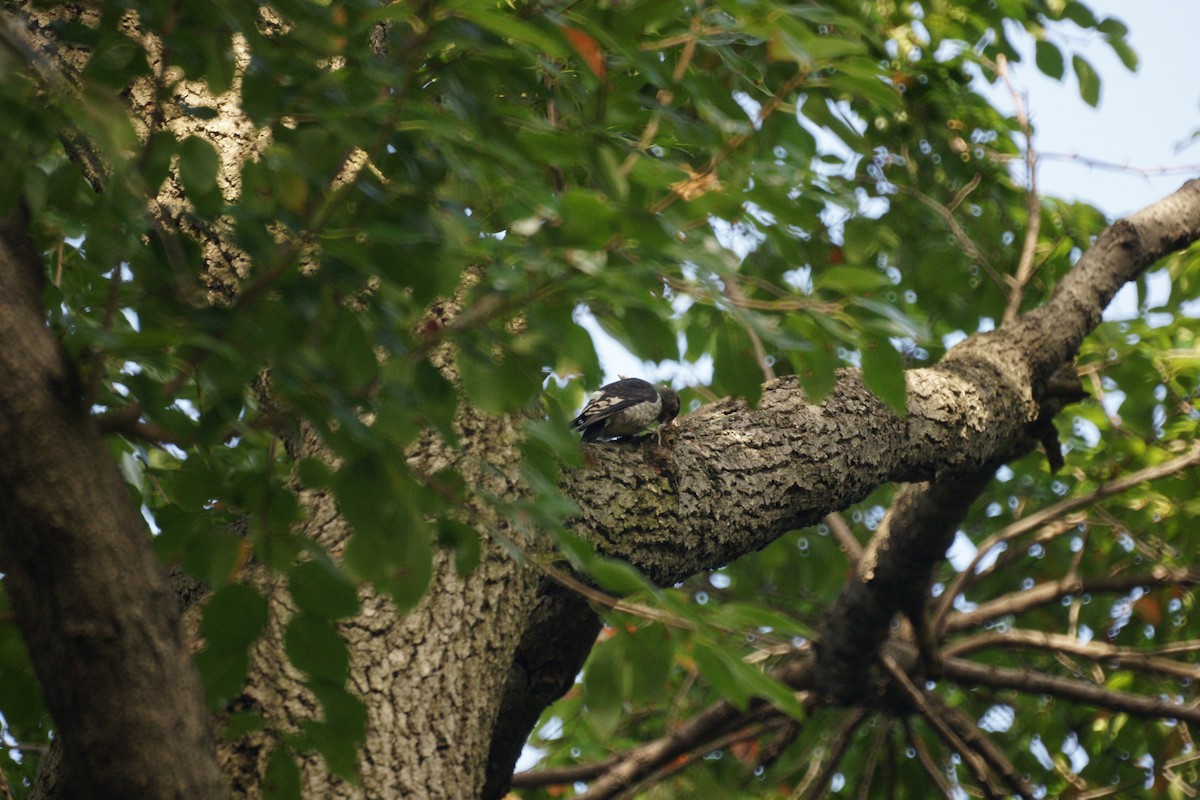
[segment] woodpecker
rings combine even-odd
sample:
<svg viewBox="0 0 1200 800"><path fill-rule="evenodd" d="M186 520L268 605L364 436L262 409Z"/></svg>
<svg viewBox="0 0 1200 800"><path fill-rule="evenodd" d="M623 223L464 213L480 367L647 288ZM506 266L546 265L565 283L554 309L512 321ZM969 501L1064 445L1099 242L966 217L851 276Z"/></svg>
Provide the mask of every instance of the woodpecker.
<svg viewBox="0 0 1200 800"><path fill-rule="evenodd" d="M583 442L635 436L656 421L664 426L674 420L680 409L680 399L676 392L665 386L657 387L646 381L634 378L624 378L601 388L591 395L580 414L572 422L572 427L583 432Z"/></svg>

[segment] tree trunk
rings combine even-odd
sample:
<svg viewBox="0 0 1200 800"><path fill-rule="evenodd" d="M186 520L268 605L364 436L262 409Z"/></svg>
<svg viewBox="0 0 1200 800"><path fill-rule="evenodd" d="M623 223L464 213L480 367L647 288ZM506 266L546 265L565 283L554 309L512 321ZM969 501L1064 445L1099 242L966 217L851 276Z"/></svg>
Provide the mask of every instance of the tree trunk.
<svg viewBox="0 0 1200 800"><path fill-rule="evenodd" d="M58 797L199 799L221 796L222 788L199 681L190 660L164 570L150 547L149 535L118 470L87 411L75 367L67 361L45 319L42 306L43 268L41 257L26 232L26 217L19 211L0 222L0 353L0 439L7 443L0 464L0 563L7 593L55 722L63 772L54 784Z"/></svg>

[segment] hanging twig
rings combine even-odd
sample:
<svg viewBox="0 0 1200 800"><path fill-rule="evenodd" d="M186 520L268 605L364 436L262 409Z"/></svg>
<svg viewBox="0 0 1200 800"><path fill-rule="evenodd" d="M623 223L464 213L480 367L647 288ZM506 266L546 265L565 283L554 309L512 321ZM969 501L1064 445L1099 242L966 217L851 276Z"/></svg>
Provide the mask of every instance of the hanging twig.
<svg viewBox="0 0 1200 800"><path fill-rule="evenodd" d="M1000 52L992 68L1008 88L1014 104L1017 120L1025 139L1025 149L1024 156L1027 182L1026 193L1027 227L1017 267L1011 282L1007 306L1002 320L1007 323L1017 319L1025 288L1034 273L1034 259L1041 223L1041 204L1037 186L1037 154L1034 147L1032 130L1022 97L1013 84L1009 75L1006 56Z"/></svg>

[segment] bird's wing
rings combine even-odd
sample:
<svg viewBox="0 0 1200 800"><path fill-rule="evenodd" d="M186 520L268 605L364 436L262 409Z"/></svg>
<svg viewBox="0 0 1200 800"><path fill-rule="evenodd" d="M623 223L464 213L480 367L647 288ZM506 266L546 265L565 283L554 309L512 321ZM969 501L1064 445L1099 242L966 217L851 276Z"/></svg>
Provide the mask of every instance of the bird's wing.
<svg viewBox="0 0 1200 800"><path fill-rule="evenodd" d="M652 403L658 400L657 392L652 385L639 379L625 379L603 387L593 395L573 423L574 428L583 428L604 420L621 411L641 403Z"/></svg>

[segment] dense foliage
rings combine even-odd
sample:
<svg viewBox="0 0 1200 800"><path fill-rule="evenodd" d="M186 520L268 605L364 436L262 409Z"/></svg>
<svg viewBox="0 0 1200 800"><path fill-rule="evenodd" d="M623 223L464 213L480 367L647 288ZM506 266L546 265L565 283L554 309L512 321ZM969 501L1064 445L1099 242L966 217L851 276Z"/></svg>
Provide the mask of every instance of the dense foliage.
<svg viewBox="0 0 1200 800"><path fill-rule="evenodd" d="M27 204L47 267L45 308L165 560L213 588L200 625L207 644L196 659L214 710L236 695L267 617L265 599L240 576L252 558L279 572L300 612L288 626L288 654L319 696L325 716L289 740L295 751L320 750L335 771L352 775L364 720L360 702L346 687L348 655L335 623L359 609L355 586L370 581L408 609L426 592L435 548L451 548L464 575L480 561L479 534L452 512L467 498L499 505L529 537L560 536L570 559L607 591L633 594L643 613L614 612L576 688L547 712L532 741L547 768L592 761L664 734L716 700L771 696L785 712L660 773L660 797L787 796L837 749L834 793L887 785L895 797L929 797L926 759L949 785L972 784L971 773L922 722L876 714L849 726L845 709L807 710L759 668L808 638L852 567L825 526L791 533L764 550L674 588L650 588L628 567L596 559L565 532L572 508L557 492L559 470L583 462L566 420L603 378L595 345L580 323L588 315L665 380L683 363L712 363L710 382L680 388L685 412L724 394L757 400L764 379L796 373L814 401L826 395L838 366L861 367L868 385L894 408L904 408L903 368L933 364L963 336L1002 322L1014 291L1023 309L1039 304L1108 221L1089 205L1027 196L1022 124L986 102L978 87L1019 56L1013 39L1034 36L1037 68L1056 79L1072 72L1085 101L1098 102L1101 80L1063 32L1102 36L1130 69L1137 64L1123 25L1072 0L745 2L307 2L280 0L268 12L251 3L104 2L94 14L61 14L53 35L85 55L77 73L26 52L12 36L0 53L0 205ZM1091 397L1059 420L1067 467L1054 476L1039 453L1002 468L964 529L934 593L945 591L978 544L1035 511L1186 451L1195 437L1200 369L1195 340L1196 257L1182 253L1147 277L1137 317L1105 323L1078 358ZM1120 785L1123 796L1160 796L1197 783L1190 729L1034 694L946 686L940 696L997 736L1008 759L1047 796ZM1183 472L1077 508L1004 544L993 569L972 572L951 605L960 611L1049 582L1146 573L1152 565L1187 566L1196 553L1197 475ZM1104 592L1064 588L1047 603L985 621L983 630L1032 631L1149 652L1200 639L1192 592L1182 585L1134 583ZM430 429L453 441L455 410L464 403L491 414L526 413L526 499L481 497L456 473L418 474L405 454ZM7 742L0 765L19 796L53 731L15 629L0 625L0 705ZM979 661L1057 672L1155 698L1192 696L1196 671L1144 668L1143 661L992 642ZM338 559L294 534L297 485L331 489L356 534ZM884 487L844 516L862 542L878 524L895 488ZM299 421L316 429L335 460L293 460L286 444ZM1033 209L1039 216L1030 278L1013 279ZM460 291L463 312L446 326L427 316L431 302ZM436 369L431 355L448 343L456 349L459 381ZM294 789L286 756L279 758L277 787Z"/></svg>

